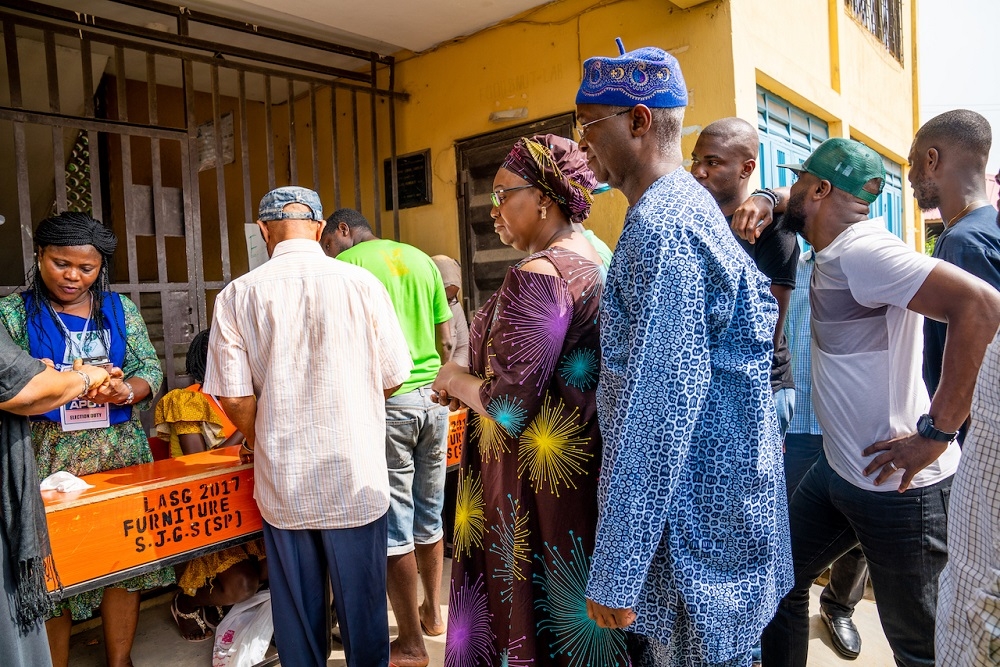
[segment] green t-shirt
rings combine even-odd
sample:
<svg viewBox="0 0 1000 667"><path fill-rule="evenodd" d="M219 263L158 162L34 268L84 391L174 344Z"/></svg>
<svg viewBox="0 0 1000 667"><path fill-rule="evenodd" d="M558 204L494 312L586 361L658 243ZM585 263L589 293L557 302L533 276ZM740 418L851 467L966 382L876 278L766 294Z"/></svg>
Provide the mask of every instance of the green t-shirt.
<svg viewBox="0 0 1000 667"><path fill-rule="evenodd" d="M386 239L378 239L359 243L339 254L337 259L362 267L374 274L387 290L408 345L414 367L408 379L393 395L399 395L432 383L441 365L441 360L436 347L435 326L452 318L440 272L429 256L413 246Z"/></svg>

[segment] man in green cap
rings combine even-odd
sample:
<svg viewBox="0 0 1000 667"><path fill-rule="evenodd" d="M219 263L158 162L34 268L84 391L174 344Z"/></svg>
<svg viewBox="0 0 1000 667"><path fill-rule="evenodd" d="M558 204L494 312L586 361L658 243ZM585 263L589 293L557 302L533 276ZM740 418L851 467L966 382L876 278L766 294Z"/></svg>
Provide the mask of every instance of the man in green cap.
<svg viewBox="0 0 1000 667"><path fill-rule="evenodd" d="M888 231L881 219L868 220L869 208L882 189L886 172L880 155L860 142L836 137L822 143L802 165L780 165L798 172L784 217L785 225L802 234L815 250L815 266L811 286L813 403L824 434L823 454L804 477L791 500L789 512L795 583L762 636L764 666L806 665L809 634L809 588L826 567L860 542L866 554L883 627L899 666L934 665L934 628L938 578L947 560L946 533L948 492L961 455L954 436L969 413L972 392L984 353L1000 325L1000 294L986 283L949 264L918 253ZM949 323L940 388L931 402L922 379L922 315Z"/></svg>

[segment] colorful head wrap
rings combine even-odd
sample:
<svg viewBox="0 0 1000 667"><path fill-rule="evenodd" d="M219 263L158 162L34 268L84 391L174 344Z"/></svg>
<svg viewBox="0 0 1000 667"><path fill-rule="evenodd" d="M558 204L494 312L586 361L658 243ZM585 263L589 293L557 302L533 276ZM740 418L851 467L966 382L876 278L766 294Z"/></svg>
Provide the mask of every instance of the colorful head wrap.
<svg viewBox="0 0 1000 667"><path fill-rule="evenodd" d="M627 107L643 104L651 108L674 108L687 106L687 90L678 61L674 56L659 48L645 47L626 53L621 38L615 38L621 55L617 58L603 57L591 57L584 62L583 79L576 98L576 104L592 104Z"/></svg>
<svg viewBox="0 0 1000 667"><path fill-rule="evenodd" d="M553 199L573 223L580 223L588 217L593 200L592 191L598 182L588 166L586 157L575 142L562 136L548 134L518 140L500 167L521 177Z"/></svg>

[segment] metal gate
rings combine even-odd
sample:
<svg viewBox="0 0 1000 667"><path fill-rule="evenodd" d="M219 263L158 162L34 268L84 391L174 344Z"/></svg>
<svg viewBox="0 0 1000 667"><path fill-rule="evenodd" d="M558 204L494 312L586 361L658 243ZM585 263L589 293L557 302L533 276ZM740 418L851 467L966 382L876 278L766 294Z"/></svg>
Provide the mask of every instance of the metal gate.
<svg viewBox="0 0 1000 667"><path fill-rule="evenodd" d="M256 203L267 190L292 183L319 190L329 211L346 204L362 210L382 234L381 163L384 158L395 166L395 100L406 97L394 91L393 58L148 0L107 0L97 16L39 3L15 0L0 8L6 81L0 83L0 213L7 222L0 225L0 294L17 291L34 261L32 231L40 218L69 209L89 211L114 229L120 241L112 270L112 289L128 295L139 306L162 361L169 389L184 385L184 356L193 333L208 326L216 293L250 266L256 233L244 227L256 219ZM392 227L384 235L399 238L398 211L392 210ZM390 186L396 203L395 168Z"/></svg>

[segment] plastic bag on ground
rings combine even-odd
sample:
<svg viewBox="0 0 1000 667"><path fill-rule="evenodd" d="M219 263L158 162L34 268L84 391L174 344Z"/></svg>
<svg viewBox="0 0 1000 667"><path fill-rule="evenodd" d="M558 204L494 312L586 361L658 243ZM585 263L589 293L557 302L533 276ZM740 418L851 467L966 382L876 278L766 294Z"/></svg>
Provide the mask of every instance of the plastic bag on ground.
<svg viewBox="0 0 1000 667"><path fill-rule="evenodd" d="M212 667L250 667L262 661L269 646L273 632L273 621L271 613L270 590L263 590L244 601L234 605L215 630L214 649Z"/></svg>

